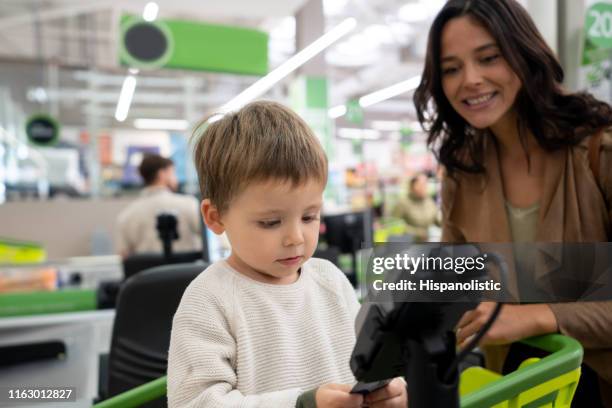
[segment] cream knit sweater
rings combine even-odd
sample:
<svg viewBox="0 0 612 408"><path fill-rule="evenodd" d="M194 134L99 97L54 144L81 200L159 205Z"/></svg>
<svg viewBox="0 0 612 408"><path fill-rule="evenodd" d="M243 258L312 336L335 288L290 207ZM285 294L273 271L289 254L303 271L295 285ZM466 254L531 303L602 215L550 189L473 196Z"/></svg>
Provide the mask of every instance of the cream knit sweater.
<svg viewBox="0 0 612 408"><path fill-rule="evenodd" d="M211 265L188 286L174 319L168 360L168 407L199 407L222 408L230 407L293 408L299 395L303 392L330 382L351 384L355 381L349 366L349 360L355 341L354 322L359 306L353 289L343 273L330 262L313 258L306 262L297 281L288 285L274 285L257 282L237 272L224 260Z"/></svg>

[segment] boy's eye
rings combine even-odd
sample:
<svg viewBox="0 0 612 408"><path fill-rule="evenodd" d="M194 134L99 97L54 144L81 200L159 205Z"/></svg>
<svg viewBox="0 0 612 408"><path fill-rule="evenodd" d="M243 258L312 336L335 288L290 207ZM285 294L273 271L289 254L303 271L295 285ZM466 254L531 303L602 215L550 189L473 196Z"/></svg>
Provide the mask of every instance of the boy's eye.
<svg viewBox="0 0 612 408"><path fill-rule="evenodd" d="M266 228L272 228L280 224L280 220L267 220L263 221L258 221L258 223L261 227Z"/></svg>
<svg viewBox="0 0 612 408"><path fill-rule="evenodd" d="M314 215L307 215L302 217L302 221L307 223L318 220L318 216Z"/></svg>

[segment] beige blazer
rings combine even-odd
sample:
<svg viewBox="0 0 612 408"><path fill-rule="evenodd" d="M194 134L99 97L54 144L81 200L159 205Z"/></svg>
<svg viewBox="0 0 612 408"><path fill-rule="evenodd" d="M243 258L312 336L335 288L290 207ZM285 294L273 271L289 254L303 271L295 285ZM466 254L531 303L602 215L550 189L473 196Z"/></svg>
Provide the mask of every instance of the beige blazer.
<svg viewBox="0 0 612 408"><path fill-rule="evenodd" d="M573 148L556 151L549 155L545 164L544 189L540 203L536 240L540 242L598 242L607 241L611 238L612 202L612 127L605 131L601 140L599 181L595 180L588 158L588 139ZM502 182L495 143L489 140L484 149L484 163L487 175L456 174L455 179L446 176L442 185L443 242L511 242L511 236L505 208ZM579 340L585 349L584 361L599 374L602 396L607 406L612 406L612 301L608 302L560 303L550 305L557 319L560 332Z"/></svg>

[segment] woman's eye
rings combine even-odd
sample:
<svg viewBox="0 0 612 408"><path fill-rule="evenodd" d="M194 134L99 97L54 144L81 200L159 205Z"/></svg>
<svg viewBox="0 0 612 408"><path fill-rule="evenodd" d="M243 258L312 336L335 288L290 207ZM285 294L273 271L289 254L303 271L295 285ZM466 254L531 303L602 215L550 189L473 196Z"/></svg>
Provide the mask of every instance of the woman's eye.
<svg viewBox="0 0 612 408"><path fill-rule="evenodd" d="M453 74L453 73L457 72L457 68L453 67L442 68L442 74L444 75Z"/></svg>
<svg viewBox="0 0 612 408"><path fill-rule="evenodd" d="M495 54L495 55L488 56L483 58L482 61L485 63L489 63L494 61L499 58L499 54Z"/></svg>
<svg viewBox="0 0 612 408"><path fill-rule="evenodd" d="M261 227L266 228L272 228L280 224L280 220L268 220L264 221L258 221L258 223Z"/></svg>

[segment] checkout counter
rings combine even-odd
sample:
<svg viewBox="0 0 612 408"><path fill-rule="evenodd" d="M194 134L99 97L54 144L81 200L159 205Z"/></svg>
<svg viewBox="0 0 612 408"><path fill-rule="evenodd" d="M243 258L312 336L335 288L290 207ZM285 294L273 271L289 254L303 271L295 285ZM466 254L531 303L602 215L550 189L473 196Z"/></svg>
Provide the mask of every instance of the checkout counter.
<svg viewBox="0 0 612 408"><path fill-rule="evenodd" d="M98 288L101 282L119 281L123 278L121 259L117 256L74 258L61 262L32 266L3 267L3 277L17 274L24 276L37 273L42 269L56 271L56 288L51 290L28 292L0 293L0 354L7 358L0 358L0 383L4 389L11 387L74 387L75 402L52 402L54 407L90 407L98 394L99 382L99 355L109 353L114 315L114 309L98 309ZM40 402L26 403L20 402L14 406L25 407L40 407Z"/></svg>

